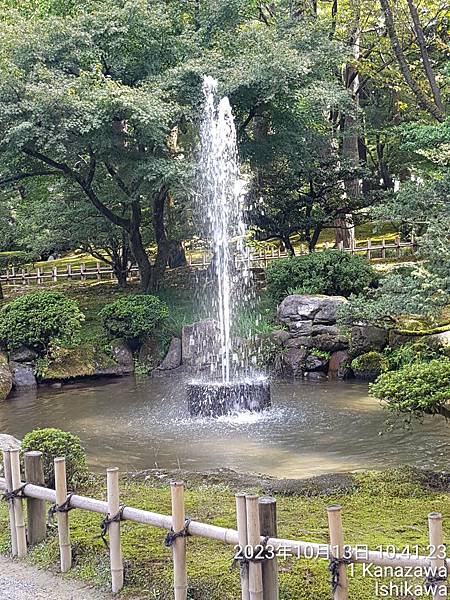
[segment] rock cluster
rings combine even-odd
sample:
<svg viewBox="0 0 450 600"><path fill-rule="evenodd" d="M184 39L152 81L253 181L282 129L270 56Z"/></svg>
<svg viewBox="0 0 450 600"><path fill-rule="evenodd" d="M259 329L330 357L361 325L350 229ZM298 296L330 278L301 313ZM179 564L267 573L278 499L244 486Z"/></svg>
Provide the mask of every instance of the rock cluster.
<svg viewBox="0 0 450 600"><path fill-rule="evenodd" d="M349 374L350 357L357 356L370 350L382 350L387 344L387 334L385 330L377 327L357 325L353 326L347 335L343 334L337 324L338 310L347 301L344 297L316 295L290 295L283 300L278 309L278 320L284 328L272 333L272 339L281 349L281 363L283 372L288 375L302 375L311 378L319 378L323 377L344 378Z"/></svg>

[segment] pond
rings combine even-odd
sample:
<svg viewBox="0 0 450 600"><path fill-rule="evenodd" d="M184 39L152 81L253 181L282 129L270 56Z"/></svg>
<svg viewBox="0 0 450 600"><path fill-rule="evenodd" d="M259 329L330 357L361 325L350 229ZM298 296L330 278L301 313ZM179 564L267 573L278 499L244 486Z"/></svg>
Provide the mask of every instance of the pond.
<svg viewBox="0 0 450 600"><path fill-rule="evenodd" d="M264 413L210 419L188 418L183 380L178 378L129 378L102 380L67 385L62 388L41 387L35 392L17 394L0 404L0 430L20 438L32 428L50 426L68 430L80 436L87 450L89 465L96 470L116 465L125 470L138 470L147 468L203 470L225 467L244 472L262 473L282 477L304 477L325 473L367 469L378 469L405 464L437 469L447 469L450 452L450 428L442 417L430 418L408 430L389 431L386 425L387 413L381 409L377 401L368 397L366 385L346 382L272 382L272 408Z"/></svg>

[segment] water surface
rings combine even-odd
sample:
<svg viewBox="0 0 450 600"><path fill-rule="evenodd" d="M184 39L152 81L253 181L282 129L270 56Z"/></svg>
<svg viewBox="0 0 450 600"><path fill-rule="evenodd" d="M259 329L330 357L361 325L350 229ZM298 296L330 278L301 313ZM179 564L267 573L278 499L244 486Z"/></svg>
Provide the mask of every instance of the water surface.
<svg viewBox="0 0 450 600"><path fill-rule="evenodd" d="M442 417L430 417L410 430L386 431L386 412L380 408L378 402L367 395L367 386L355 383L332 382L308 383L300 381L292 383L280 382L272 384L273 408L262 414L243 414L238 417L225 417L217 419L189 419L183 392L183 380L176 378L126 378L67 385L60 389L41 386L37 392L14 395L0 405L0 430L20 438L33 428L51 426L68 430L80 436L87 450L89 463L95 470L115 465L128 470L149 468L202 470L225 467L247 472L262 473L285 477L301 477L330 472L341 472L360 469L379 469L402 464L407 464L436 469L447 469L450 452L450 428Z"/></svg>

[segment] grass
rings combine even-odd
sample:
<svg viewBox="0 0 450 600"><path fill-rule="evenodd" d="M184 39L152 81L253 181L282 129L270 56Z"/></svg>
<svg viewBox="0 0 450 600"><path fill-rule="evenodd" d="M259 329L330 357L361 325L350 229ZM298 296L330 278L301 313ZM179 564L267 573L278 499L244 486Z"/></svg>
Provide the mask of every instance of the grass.
<svg viewBox="0 0 450 600"><path fill-rule="evenodd" d="M279 537L326 543L328 539L326 507L337 503L342 505L346 544L366 544L372 550L392 544L400 551L407 546L419 545L421 554L427 554L427 516L430 511L443 512L447 538L450 533L450 495L444 491L445 479L427 477L422 472L407 468L384 472L353 475L354 484L347 493L330 494L317 490L318 494L311 496L277 496ZM122 538L127 584L120 597L137 597L141 599L168 600L174 597L171 590L172 574L171 552L163 546L165 531L124 521L122 525ZM230 570L233 547L193 536L188 541L189 600L235 600L239 595L239 569ZM74 567L68 576L80 579L101 588L109 586L109 564L108 551L99 537L100 516L75 509L69 514L74 555ZM329 576L325 561L289 558L279 558L280 600L330 600ZM193 519L225 527L235 527L234 489L226 484L205 485L200 479L189 484L186 494L186 513ZM127 478L121 482L121 501L128 505L170 515L170 493L167 485L155 481L140 482ZM59 562L56 530L53 526L46 541L30 551L27 561L44 568L57 571ZM359 566L350 580L350 600L375 600L374 579L363 578ZM6 503L0 505L0 552L7 553L9 546ZM105 498L104 480L97 477L91 484L82 490L83 494L99 498Z"/></svg>

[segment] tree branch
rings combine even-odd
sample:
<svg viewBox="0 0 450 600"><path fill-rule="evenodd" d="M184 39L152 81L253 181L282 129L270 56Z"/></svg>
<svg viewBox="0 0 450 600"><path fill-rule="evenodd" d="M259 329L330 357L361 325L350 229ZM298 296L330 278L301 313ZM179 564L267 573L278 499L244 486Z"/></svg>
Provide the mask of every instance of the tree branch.
<svg viewBox="0 0 450 600"><path fill-rule="evenodd" d="M430 100L422 90L419 85L413 77L409 66L407 62L399 41L395 27L393 16L390 6L389 0L379 0L385 19L387 31L390 39L392 48L396 57L400 70L407 84L415 95L420 107L424 109L432 115L437 121L442 122L445 120L445 116L441 110Z"/></svg>
<svg viewBox="0 0 450 600"><path fill-rule="evenodd" d="M0 180L0 187L8 185L26 179L41 176L59 175L60 173L57 171L35 171L37 172L25 173L19 173L13 176Z"/></svg>

